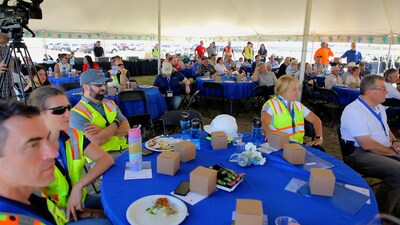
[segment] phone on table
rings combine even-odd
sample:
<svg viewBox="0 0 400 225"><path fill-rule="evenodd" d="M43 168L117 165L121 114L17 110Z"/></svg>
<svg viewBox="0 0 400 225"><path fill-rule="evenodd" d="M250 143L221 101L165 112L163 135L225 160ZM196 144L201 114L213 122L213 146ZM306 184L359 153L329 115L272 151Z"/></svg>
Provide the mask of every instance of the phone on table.
<svg viewBox="0 0 400 225"><path fill-rule="evenodd" d="M187 181L182 181L179 185L174 191L175 194L183 196L186 196L190 190L190 183Z"/></svg>

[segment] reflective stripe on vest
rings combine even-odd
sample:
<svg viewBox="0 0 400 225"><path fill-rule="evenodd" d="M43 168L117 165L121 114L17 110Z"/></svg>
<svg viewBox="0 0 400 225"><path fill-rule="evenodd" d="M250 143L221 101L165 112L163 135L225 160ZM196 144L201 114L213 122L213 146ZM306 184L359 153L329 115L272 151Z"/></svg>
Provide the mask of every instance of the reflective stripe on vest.
<svg viewBox="0 0 400 225"><path fill-rule="evenodd" d="M89 104L82 100L78 102L78 103L72 110L83 116L84 118L88 119L91 123L95 124L101 128L105 128L109 124L113 122L117 116L117 106L114 101L106 99L105 98L102 102L106 118L105 118L95 109ZM104 151L117 150L125 149L128 147L127 142L125 137L112 136L109 140L100 146Z"/></svg>
<svg viewBox="0 0 400 225"><path fill-rule="evenodd" d="M66 158L67 158L68 173L71 181L71 185L75 185L82 177L83 169L85 161L85 158L83 154L83 150L84 136L83 132L73 128L69 128L66 132L70 137L65 143ZM54 181L49 185L45 189L47 194L58 206L63 208L67 207L69 195L70 192L68 183L66 178L56 166L54 172L55 177ZM84 202L87 194L86 188L83 188L82 193L82 202Z"/></svg>
<svg viewBox="0 0 400 225"><path fill-rule="evenodd" d="M303 106L298 102L293 102L294 107L295 121L295 128L296 126L295 132L293 132L292 125L292 121L290 113L286 107L284 106L282 102L275 98L269 100L264 104L269 104L272 110L273 114L273 119L269 126L272 131L278 131L288 133L290 140L295 141L301 144L303 143L303 139L305 131L304 125L304 121L303 112L304 114Z"/></svg>

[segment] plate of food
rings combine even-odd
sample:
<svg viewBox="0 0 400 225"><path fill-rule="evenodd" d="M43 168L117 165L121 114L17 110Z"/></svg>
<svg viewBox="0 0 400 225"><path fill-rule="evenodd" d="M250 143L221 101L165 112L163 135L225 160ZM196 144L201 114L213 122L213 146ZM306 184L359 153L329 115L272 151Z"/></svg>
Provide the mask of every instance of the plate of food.
<svg viewBox="0 0 400 225"><path fill-rule="evenodd" d="M145 143L145 147L150 150L159 152L168 151L172 151L174 148L174 144L182 140L179 139L170 137L163 136L159 136L149 140Z"/></svg>
<svg viewBox="0 0 400 225"><path fill-rule="evenodd" d="M139 85L140 88L147 88L145 89L150 88L154 87L155 86L149 85Z"/></svg>
<svg viewBox="0 0 400 225"><path fill-rule="evenodd" d="M188 214L187 208L185 204L180 200L172 196L164 195L151 195L139 199L132 203L128 208L126 212L126 217L129 223L132 225L155 224L160 225L177 225L183 222Z"/></svg>
<svg viewBox="0 0 400 225"><path fill-rule="evenodd" d="M230 192L234 191L238 185L242 182L245 174L243 173L238 174L234 171L226 168L224 168L219 165L214 165L209 168L213 169L217 171L217 188L225 191Z"/></svg>

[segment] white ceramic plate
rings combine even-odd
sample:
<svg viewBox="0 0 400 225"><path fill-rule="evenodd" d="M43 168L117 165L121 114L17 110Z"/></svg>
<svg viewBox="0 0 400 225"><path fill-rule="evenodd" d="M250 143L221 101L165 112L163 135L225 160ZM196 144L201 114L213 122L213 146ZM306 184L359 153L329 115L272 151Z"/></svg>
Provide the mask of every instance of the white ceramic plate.
<svg viewBox="0 0 400 225"><path fill-rule="evenodd" d="M128 221L131 225L177 225L184 221L184 220L188 214L187 208L185 204L180 200L172 196L164 195L150 195L152 196L147 196L139 199L132 203L128 208L126 212L126 217ZM164 216L160 214L149 214L146 210L147 208L151 208L154 204L158 198L163 198L167 198L171 207L177 211L177 213L172 215Z"/></svg>
<svg viewBox="0 0 400 225"><path fill-rule="evenodd" d="M222 82L229 83L235 83L235 81L231 80L226 80Z"/></svg>
<svg viewBox="0 0 400 225"><path fill-rule="evenodd" d="M203 78L199 78L202 80L213 80L209 77L201 77Z"/></svg>
<svg viewBox="0 0 400 225"><path fill-rule="evenodd" d="M154 86L150 85L141 85L138 87L143 88L151 88Z"/></svg>
<svg viewBox="0 0 400 225"><path fill-rule="evenodd" d="M174 147L174 144L182 140L170 137L160 136L161 137L156 137L147 141L145 144L145 147L150 150L158 152L168 151L172 151Z"/></svg>

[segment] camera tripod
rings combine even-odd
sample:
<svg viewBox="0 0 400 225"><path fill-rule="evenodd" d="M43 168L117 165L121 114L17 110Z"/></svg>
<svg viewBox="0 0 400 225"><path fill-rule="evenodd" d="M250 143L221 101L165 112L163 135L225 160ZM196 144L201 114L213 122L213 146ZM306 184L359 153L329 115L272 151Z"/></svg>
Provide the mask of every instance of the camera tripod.
<svg viewBox="0 0 400 225"><path fill-rule="evenodd" d="M18 74L18 80L14 81L13 88L16 94L19 101L24 101L26 104L27 100L28 94L24 84L25 79L21 73L21 64L19 60L18 61L18 56L20 56L28 72L29 81L27 87L31 86L33 91L36 87L35 83L33 80L33 75L38 73L34 65L27 47L20 36L14 36L9 44L7 50L4 60L4 62L9 70L10 62L15 68L15 70L10 72L14 72ZM0 87L3 87L8 72L6 72L0 76ZM42 85L40 79L38 79L41 86ZM18 83L18 86L15 85Z"/></svg>

